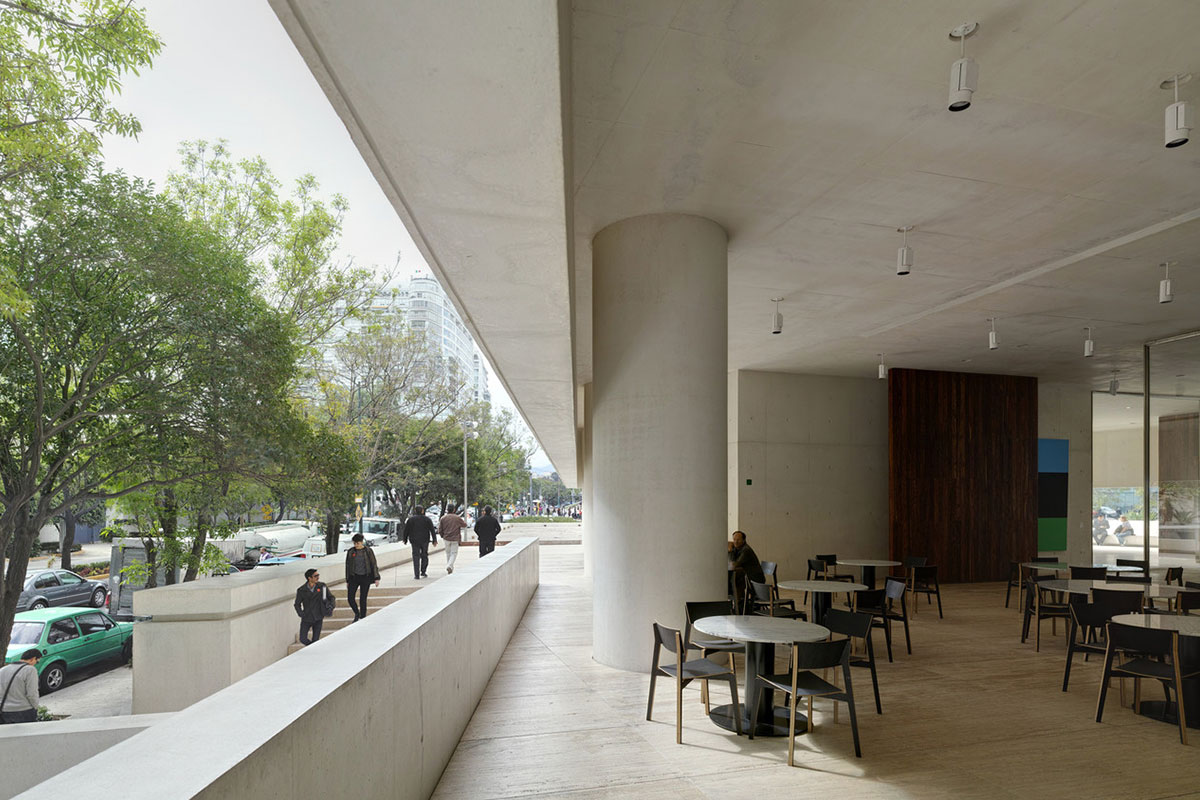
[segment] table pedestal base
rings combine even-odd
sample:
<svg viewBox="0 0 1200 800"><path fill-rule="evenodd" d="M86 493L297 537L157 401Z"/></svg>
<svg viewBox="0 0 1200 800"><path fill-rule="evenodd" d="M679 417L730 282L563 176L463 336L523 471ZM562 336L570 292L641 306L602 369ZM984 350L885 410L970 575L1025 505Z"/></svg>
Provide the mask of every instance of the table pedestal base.
<svg viewBox="0 0 1200 800"><path fill-rule="evenodd" d="M1140 705L1140 714L1158 721L1167 723L1178 727L1178 718L1174 703L1168 704L1164 701L1147 701L1143 700ZM1200 729L1200 719L1196 719L1193 715L1189 713L1186 727L1190 729Z"/></svg>
<svg viewBox="0 0 1200 800"><path fill-rule="evenodd" d="M774 706L772 710L772 718L768 719L760 712L758 724L754 732L755 737L784 737L788 736L789 720L789 708ZM711 707L710 719L718 726L731 731L736 731L732 712L733 704ZM807 729L807 717L797 709L796 718L796 735L805 733ZM748 733L750 724L749 710L744 706L739 706L742 713L742 733Z"/></svg>

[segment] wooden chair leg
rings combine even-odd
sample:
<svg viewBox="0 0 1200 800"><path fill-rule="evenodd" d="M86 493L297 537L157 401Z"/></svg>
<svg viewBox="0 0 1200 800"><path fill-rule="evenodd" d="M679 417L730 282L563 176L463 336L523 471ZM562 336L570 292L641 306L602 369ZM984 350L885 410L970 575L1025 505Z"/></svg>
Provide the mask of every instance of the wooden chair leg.
<svg viewBox="0 0 1200 800"><path fill-rule="evenodd" d="M677 674L676 681L676 694L677 698L676 711L676 720L677 744L682 744L682 689L683 691L682 677Z"/></svg>
<svg viewBox="0 0 1200 800"><path fill-rule="evenodd" d="M795 733L796 717L797 695L793 693L790 699L789 741L788 752L788 767L794 766L794 755Z"/></svg>
<svg viewBox="0 0 1200 800"><path fill-rule="evenodd" d="M656 671L652 671L650 678L650 685L646 719L650 722L651 718L654 698L655 685L657 676Z"/></svg>
<svg viewBox="0 0 1200 800"><path fill-rule="evenodd" d="M815 723L813 717L813 696L809 694L807 702L808 717L807 722L807 731L810 733L815 729Z"/></svg>

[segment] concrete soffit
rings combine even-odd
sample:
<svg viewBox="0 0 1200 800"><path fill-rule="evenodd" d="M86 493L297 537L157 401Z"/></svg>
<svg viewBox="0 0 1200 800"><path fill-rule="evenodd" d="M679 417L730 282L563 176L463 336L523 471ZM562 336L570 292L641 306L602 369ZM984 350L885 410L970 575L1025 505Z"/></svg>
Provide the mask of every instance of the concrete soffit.
<svg viewBox="0 0 1200 800"><path fill-rule="evenodd" d="M347 129L349 135L527 424L567 485L577 485L572 244L569 101L570 11L567 0L484 5L462 0L445 0L436 4L379 2L351 10L319 0L269 0L271 7Z"/></svg>

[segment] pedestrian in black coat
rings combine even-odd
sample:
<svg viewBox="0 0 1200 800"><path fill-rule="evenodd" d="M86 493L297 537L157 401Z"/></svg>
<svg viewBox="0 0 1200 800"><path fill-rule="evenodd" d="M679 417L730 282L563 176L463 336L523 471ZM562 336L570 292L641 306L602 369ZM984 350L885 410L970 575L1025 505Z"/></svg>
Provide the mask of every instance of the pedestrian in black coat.
<svg viewBox="0 0 1200 800"><path fill-rule="evenodd" d="M410 544L412 549L414 573L416 579L427 577L428 557L428 549L431 543L436 545L436 529L433 522L425 513L425 509L420 506L416 506L412 515L406 520L402 535L402 542Z"/></svg>
<svg viewBox="0 0 1200 800"><path fill-rule="evenodd" d="M493 508L485 505L483 516L474 524L474 529L479 541L479 555L482 557L494 551L496 540L501 530L500 522L493 516Z"/></svg>

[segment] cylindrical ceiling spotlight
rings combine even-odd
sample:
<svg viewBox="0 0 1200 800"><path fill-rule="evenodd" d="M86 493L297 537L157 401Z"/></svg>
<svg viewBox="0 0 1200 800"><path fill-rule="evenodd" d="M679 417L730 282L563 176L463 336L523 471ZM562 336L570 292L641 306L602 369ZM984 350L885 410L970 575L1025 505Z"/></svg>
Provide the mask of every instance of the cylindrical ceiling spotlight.
<svg viewBox="0 0 1200 800"><path fill-rule="evenodd" d="M999 345L997 333L995 329L995 318L990 318L988 320L991 324L991 328L988 339L989 343L989 350L997 350Z"/></svg>
<svg viewBox="0 0 1200 800"><path fill-rule="evenodd" d="M1190 132L1194 124L1193 112L1190 104L1186 102L1180 102L1178 89L1180 85L1185 84L1191 80L1192 75L1188 73L1183 75L1178 74L1160 83L1160 88L1173 91L1174 95L1174 102L1166 108L1165 115L1164 143L1166 148L1174 148L1189 142Z"/></svg>
<svg viewBox="0 0 1200 800"><path fill-rule="evenodd" d="M1110 380L1108 388L1108 394L1115 396L1117 393L1119 388L1118 371L1113 370L1113 376Z"/></svg>
<svg viewBox="0 0 1200 800"><path fill-rule="evenodd" d="M915 228L910 225L896 229L903 234L903 243L897 252L897 275L904 276L909 274L913 265L913 249L907 245L907 233Z"/></svg>
<svg viewBox="0 0 1200 800"><path fill-rule="evenodd" d="M879 354L880 361L878 367L878 379L882 380L887 379L888 369L883 360L885 354Z"/></svg>
<svg viewBox="0 0 1200 800"><path fill-rule="evenodd" d="M1160 281L1159 294L1159 304L1165 304L1173 301L1172 283L1169 277L1169 266L1170 262L1164 262L1160 265L1164 268L1164 278Z"/></svg>
<svg viewBox="0 0 1200 800"><path fill-rule="evenodd" d="M976 33L978 29L978 23L970 22L955 27L949 35L952 40L957 40L960 44L960 57L951 67L948 110L952 112L964 111L971 106L973 92L977 90L979 69L975 61L965 56L965 40Z"/></svg>
<svg viewBox="0 0 1200 800"><path fill-rule="evenodd" d="M775 310L773 314L772 327L771 334L781 334L783 325L783 317L779 309L779 304L783 298L772 298L772 300L775 304Z"/></svg>
<svg viewBox="0 0 1200 800"><path fill-rule="evenodd" d="M1090 325L1085 328L1086 336L1084 344L1083 353L1085 358L1091 358L1094 354L1094 342L1092 338L1092 329Z"/></svg>

